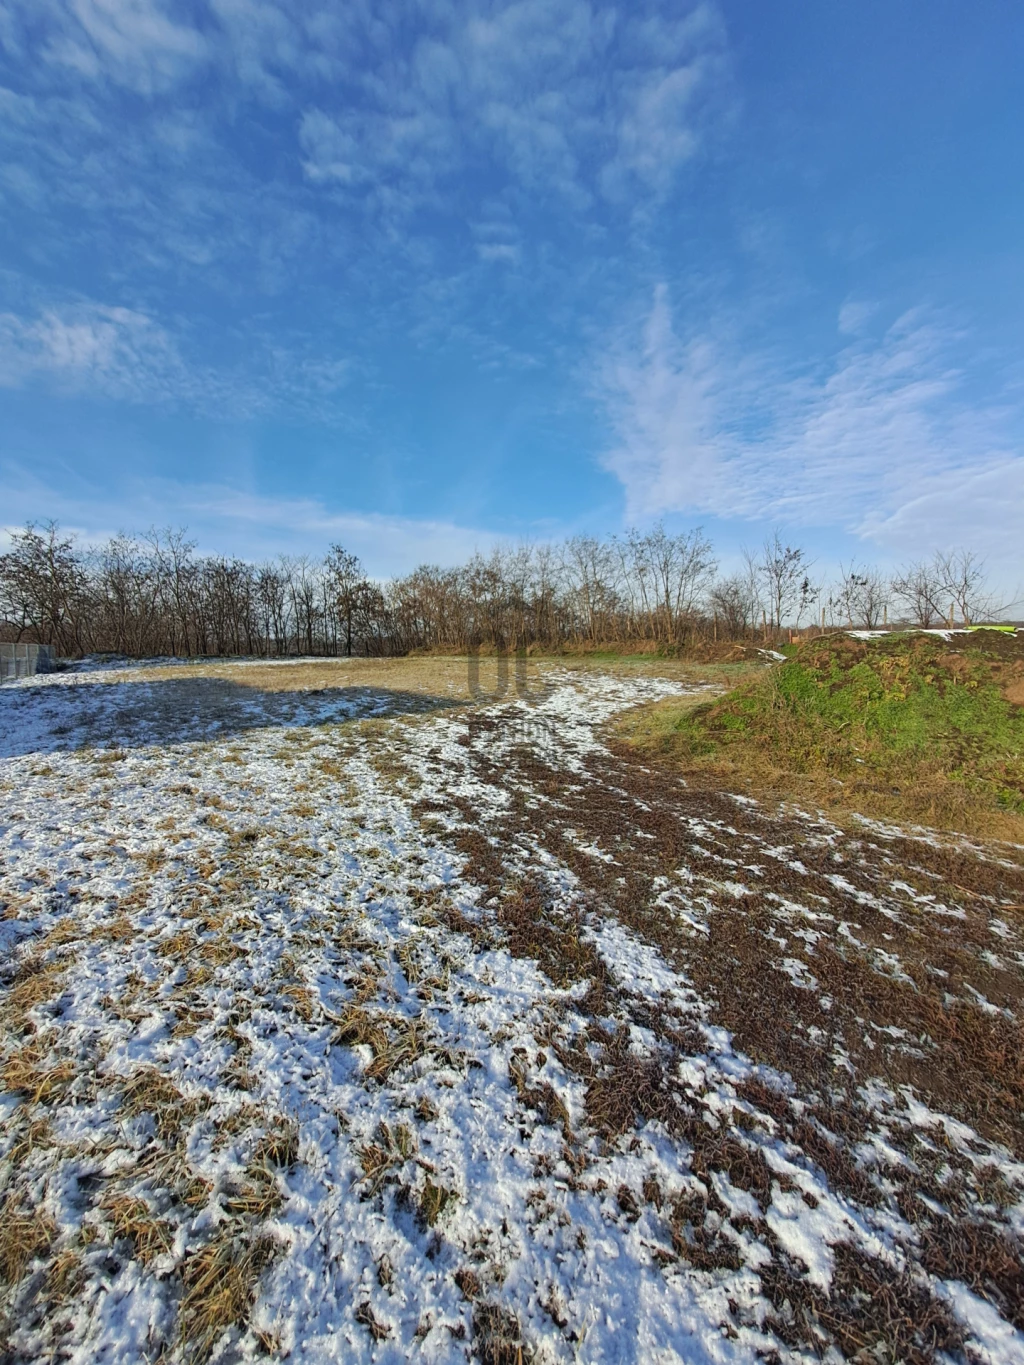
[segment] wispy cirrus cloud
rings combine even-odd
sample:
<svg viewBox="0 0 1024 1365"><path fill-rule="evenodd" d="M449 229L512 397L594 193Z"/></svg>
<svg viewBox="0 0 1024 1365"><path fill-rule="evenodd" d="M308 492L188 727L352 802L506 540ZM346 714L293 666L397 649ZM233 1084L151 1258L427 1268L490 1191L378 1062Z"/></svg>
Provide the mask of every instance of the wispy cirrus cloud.
<svg viewBox="0 0 1024 1365"><path fill-rule="evenodd" d="M667 289L658 288L639 343L624 343L600 364L598 385L617 437L603 463L623 484L632 516L647 517L672 511L832 527L890 546L926 548L945 541L984 544L1004 560L1016 553L1016 522L1024 513L1024 445L1020 410L971 390L959 354L963 337L922 310L905 313L878 335L863 332L873 309L843 310L839 324L848 339L816 373L792 377L763 354L743 350L737 340L703 333L683 338L675 331Z"/></svg>
<svg viewBox="0 0 1024 1365"><path fill-rule="evenodd" d="M0 389L38 388L52 392L183 410L226 418L248 417L275 410L316 418L337 417L331 401L347 387L356 364L352 357L325 354L273 342L251 345L244 370L227 365L218 367L186 358L179 340L152 317L134 309L78 300L28 314L0 313ZM252 363L255 350L258 368Z"/></svg>
<svg viewBox="0 0 1024 1365"><path fill-rule="evenodd" d="M531 314L543 329L571 326L579 296L592 307L594 254L614 260L625 250L633 222L669 192L709 138L729 97L727 43L718 10L707 0L675 7L653 0L615 11L590 0L423 0L413 5L312 7L275 0L8 0L3 38L12 61L0 65L0 196L9 223L31 221L31 232L12 228L8 259L18 259L27 279L52 271L97 297L125 302L145 299L145 313L174 333L171 315L267 305L302 317L327 346L360 311L358 344L365 352L367 326L386 332L399 314L402 331L467 339L490 355L494 333L507 330L488 293L495 279L514 277L546 303ZM349 306L331 316L322 307L327 279ZM589 255L578 251L581 233L591 242Z"/></svg>
<svg viewBox="0 0 1024 1365"><path fill-rule="evenodd" d="M172 338L148 316L127 308L82 303L62 312L50 308L29 319L10 313L0 314L0 386L17 388L36 380L48 380L71 391L94 390L113 397L142 401L167 392L185 370Z"/></svg>
<svg viewBox="0 0 1024 1365"><path fill-rule="evenodd" d="M211 58L209 41L191 23L176 20L168 9L154 0L71 0L70 9L78 28L69 24L52 42L48 52L53 61L68 65L91 77L107 77L143 95L170 88Z"/></svg>
<svg viewBox="0 0 1024 1365"><path fill-rule="evenodd" d="M331 543L342 543L359 556L369 574L380 577L407 572L426 562L444 566L462 563L478 550L485 552L502 538L491 531L440 518L420 518L359 511L335 511L315 497L270 497L217 482L185 484L168 478L122 479L116 497L90 486L87 481L65 478L60 485L47 483L20 470L7 472L0 462L0 479L4 480L6 528L0 525L0 550L11 531L38 514L39 506L88 544L96 544L120 530L143 532L151 527L185 527L197 542L201 553L237 555L249 559L323 553Z"/></svg>
<svg viewBox="0 0 1024 1365"><path fill-rule="evenodd" d="M343 100L306 109L300 127L304 171L312 181L356 192L378 187L402 189L415 200L466 171L485 166L523 189L545 186L579 208L598 198L616 203L664 191L702 143L709 106L720 96L725 60L724 34L715 8L703 3L672 18L639 7L615 12L581 0L515 0L487 11L468 3L423 8L413 41L397 39L385 66L356 75Z"/></svg>

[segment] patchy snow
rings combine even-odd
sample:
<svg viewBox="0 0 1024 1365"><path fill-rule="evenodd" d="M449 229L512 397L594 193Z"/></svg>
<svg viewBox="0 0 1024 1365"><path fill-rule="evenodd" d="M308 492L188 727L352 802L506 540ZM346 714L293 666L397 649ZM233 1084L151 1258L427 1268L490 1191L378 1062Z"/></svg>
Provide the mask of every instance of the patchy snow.
<svg viewBox="0 0 1024 1365"><path fill-rule="evenodd" d="M670 680L550 672L540 696L402 717L394 696L374 689L274 694L215 679L146 680L121 665L24 680L0 697L0 891L7 1092L0 1097L5 1208L40 1216L48 1228L7 1297L9 1346L19 1361L136 1362L187 1357L191 1287L210 1247L266 1251L232 1324L194 1349L220 1360L462 1362L487 1339L487 1310L506 1314L537 1362L752 1362L767 1352L810 1358L774 1335L758 1273L779 1246L823 1293L830 1288L837 1242L895 1262L906 1223L857 1209L830 1187L823 1169L771 1136L774 1120L736 1139L735 1161L764 1162L773 1177L765 1204L721 1169L698 1177L690 1139L657 1115L617 1139L599 1135L588 1118L588 1073L567 1066L569 1041L583 1060L618 1028L639 1066L656 1054L662 1016L693 1028L697 1044L664 1080L673 1103L700 1116L705 1132L726 1132L746 1081L793 1087L737 1051L689 980L656 946L610 915L582 919L578 939L604 962L613 988L650 1006L652 1026L586 1014L579 983L555 984L530 954L515 955L485 917L485 888L468 876L459 836L493 841L487 826L523 801L539 809L592 780L589 759L607 754L600 727L621 709L680 691ZM684 932L707 938L710 892L740 904L755 892L727 874L732 825L693 819L688 834L724 875L697 879L685 863L662 876L656 905ZM939 1288L989 1360L1024 1360L1020 1333L961 1284ZM543 872L556 914L573 909L579 876L525 829L505 852L506 879ZM558 790L492 777L526 748L558 773ZM908 1122L944 1130L965 1150L977 1135L905 1096ZM779 923L833 921L832 916L779 895L768 898ZM616 852L568 827L564 844L616 872ZM898 912L838 874L827 878L839 900ZM787 955L780 969L803 990L819 986L805 959ZM790 848L758 851L809 876ZM57 1290L54 1265L65 1256L71 1289ZM685 1220L688 1199L708 1208L704 1224ZM791 931L813 958L818 932ZM875 957L900 973L898 956L875 946ZM845 919L838 932L861 947Z"/></svg>

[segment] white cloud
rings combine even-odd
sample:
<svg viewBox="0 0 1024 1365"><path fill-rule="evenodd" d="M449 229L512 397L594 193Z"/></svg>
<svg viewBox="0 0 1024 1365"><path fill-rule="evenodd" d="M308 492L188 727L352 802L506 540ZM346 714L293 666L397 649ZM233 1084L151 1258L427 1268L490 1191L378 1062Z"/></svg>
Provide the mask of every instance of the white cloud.
<svg viewBox="0 0 1024 1365"><path fill-rule="evenodd" d="M675 511L841 528L896 551L962 541L988 546L1008 561L1024 510L1024 454L1007 433L1013 414L990 402L968 401L965 377L953 359L960 337L923 315L907 313L876 339L861 338L842 349L826 373L794 380L780 373L766 357L743 356L735 342L699 336L683 340L674 331L666 289L659 287L639 345L624 345L601 365L599 384L618 438L603 464L623 482L631 516L643 517Z"/></svg>
<svg viewBox="0 0 1024 1365"><path fill-rule="evenodd" d="M844 302L839 311L837 322L839 333L850 335L856 335L861 332L877 311L877 304L865 300L849 299Z"/></svg>
<svg viewBox="0 0 1024 1365"><path fill-rule="evenodd" d="M485 551L502 539L493 533L444 520L333 510L317 499L275 497L217 483L186 485L169 479L121 480L116 499L84 486L53 486L24 472L0 471L0 485L8 531L30 519L55 518L89 544L97 544L120 529L141 531L153 526L186 526L203 553L233 554L256 560L283 554L321 554L335 541L358 554L368 573L379 578L406 572L425 562L448 566L463 562L477 550Z"/></svg>
<svg viewBox="0 0 1024 1365"><path fill-rule="evenodd" d="M482 261L493 262L499 262L511 265L519 264L521 254L519 246L513 243L493 242L479 242L477 246L477 254Z"/></svg>
<svg viewBox="0 0 1024 1365"><path fill-rule="evenodd" d="M185 356L177 339L152 317L129 308L80 301L47 308L31 316L0 312L0 388L40 387L61 393L182 409L219 418L251 418L275 410L314 419L344 420L334 400L347 387L353 372L353 358L315 351L300 343L290 347L253 334L247 354L236 366L213 367Z"/></svg>
<svg viewBox="0 0 1024 1365"><path fill-rule="evenodd" d="M62 311L49 309L29 320L10 313L0 314L0 387L19 387L38 378L54 381L58 387L140 401L168 392L170 385L182 374L183 366L175 345L165 331L146 315L126 308L85 303Z"/></svg>
<svg viewBox="0 0 1024 1365"><path fill-rule="evenodd" d="M191 24L174 18L172 5L156 0L68 0L67 6L54 6L59 21L46 50L51 61L73 68L91 79L106 78L145 94L171 87L211 56L207 38Z"/></svg>
<svg viewBox="0 0 1024 1365"><path fill-rule="evenodd" d="M382 182L395 182L417 198L452 180L455 174L487 164L520 186L552 189L577 206L586 206L597 192L616 200L664 191L702 142L705 105L718 93L724 66L724 35L714 7L703 3L673 22L645 16L644 6L615 12L583 0L513 0L488 10L466 1L421 9L423 27L413 43L404 45L401 30L375 18L375 31L386 34L387 57L353 71L340 88L341 99L306 109L298 128L305 172L311 181L370 191Z"/></svg>

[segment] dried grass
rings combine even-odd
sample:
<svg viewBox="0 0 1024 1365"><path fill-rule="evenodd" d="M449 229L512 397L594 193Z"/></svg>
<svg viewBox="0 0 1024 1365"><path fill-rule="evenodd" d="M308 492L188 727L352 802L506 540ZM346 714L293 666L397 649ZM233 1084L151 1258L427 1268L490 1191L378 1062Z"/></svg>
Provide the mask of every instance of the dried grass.
<svg viewBox="0 0 1024 1365"><path fill-rule="evenodd" d="M372 1196L394 1175L395 1171L414 1155L416 1148L415 1139L411 1129L403 1124L397 1124L393 1130L387 1122L381 1122L376 1130L375 1139L357 1149L357 1154L366 1179L369 1183L367 1195Z"/></svg>
<svg viewBox="0 0 1024 1365"><path fill-rule="evenodd" d="M954 1279L968 1284L976 1293L994 1303L1002 1315L1018 1329L1024 1331L1024 1244L1008 1230L1001 1230L976 1220L950 1217L938 1220L920 1231L921 1260L926 1270L942 1279Z"/></svg>
<svg viewBox="0 0 1024 1365"><path fill-rule="evenodd" d="M210 1243L187 1257L182 1268L183 1295L180 1306L179 1335L184 1357L189 1365L202 1365L225 1332L232 1328L242 1328L247 1322L256 1296L259 1278L277 1253L277 1245L270 1237L258 1235L248 1240L238 1237L231 1228L226 1228Z"/></svg>
<svg viewBox="0 0 1024 1365"><path fill-rule="evenodd" d="M51 1126L48 1119L33 1119L24 1124L16 1136L7 1157L15 1171L37 1147L51 1146L54 1140Z"/></svg>
<svg viewBox="0 0 1024 1365"><path fill-rule="evenodd" d="M155 1218L145 1202L138 1197L112 1194L100 1204L116 1239L126 1238L131 1242L134 1257L145 1265L172 1249L174 1237L173 1229L167 1222Z"/></svg>
<svg viewBox="0 0 1024 1365"><path fill-rule="evenodd" d="M418 1211L421 1224L431 1229L459 1199L456 1191L435 1183L428 1176L420 1194Z"/></svg>
<svg viewBox="0 0 1024 1365"><path fill-rule="evenodd" d="M600 1074L588 1083L585 1098L586 1111L595 1128L606 1138L617 1138L632 1130L640 1120L664 1122L670 1130L678 1132L686 1129L689 1116L675 1097L662 1059L653 1055L641 1056L631 1050L629 1029L622 1029L601 1049Z"/></svg>
<svg viewBox="0 0 1024 1365"><path fill-rule="evenodd" d="M52 1219L39 1208L30 1209L16 1202L13 1195L9 1193L0 1207L0 1284L16 1284L33 1262L46 1256L57 1234L57 1228Z"/></svg>
<svg viewBox="0 0 1024 1365"><path fill-rule="evenodd" d="M381 1012L372 1013L355 1005L347 1007L339 1019L334 1034L334 1041L346 1045L368 1045L373 1055L364 1073L366 1079L383 1081L396 1069L421 1057L428 1050L425 1029L415 1021Z"/></svg>
<svg viewBox="0 0 1024 1365"><path fill-rule="evenodd" d="M46 1288L48 1298L52 1301L58 1303L77 1292L84 1275L84 1268L79 1252L72 1248L65 1248L55 1257L48 1270Z"/></svg>
<svg viewBox="0 0 1024 1365"><path fill-rule="evenodd" d="M66 969L66 964L59 959L45 960L37 956L23 964L11 982L0 1010L4 1023L15 1032L23 1032L29 1025L28 1014L36 1006L53 998L59 987L61 979Z"/></svg>
<svg viewBox="0 0 1024 1365"><path fill-rule="evenodd" d="M938 1354L958 1352L966 1336L946 1305L931 1294L930 1289L906 1272L896 1271L847 1243L835 1246L832 1284L827 1292L810 1285L798 1267L786 1265L778 1259L758 1271L763 1289L773 1307L765 1323L788 1346L809 1346L820 1356L831 1342L848 1358L900 1362L906 1365L932 1365Z"/></svg>
<svg viewBox="0 0 1024 1365"><path fill-rule="evenodd" d="M560 1126L567 1143L573 1140L568 1110L562 1100L549 1082L543 1081L534 1087L528 1084L526 1063L522 1057L514 1055L509 1064L509 1076L522 1103L537 1112L545 1123Z"/></svg>
<svg viewBox="0 0 1024 1365"><path fill-rule="evenodd" d="M225 1196L223 1202L225 1210L231 1214L263 1219L276 1212L283 1202L283 1194L278 1181L279 1173L291 1167L297 1161L299 1132L297 1125L289 1120L280 1120L257 1141L246 1169L244 1182Z"/></svg>
<svg viewBox="0 0 1024 1365"><path fill-rule="evenodd" d="M208 1107L209 1102L206 1096L186 1099L170 1079L153 1067L142 1067L125 1081L121 1089L121 1106L127 1117L132 1118L148 1113L153 1115L158 1136L164 1139L175 1138L186 1123L190 1122Z"/></svg>
<svg viewBox="0 0 1024 1365"><path fill-rule="evenodd" d="M359 1304L355 1309L353 1314L355 1321L366 1327L375 1343L381 1341L390 1336L391 1328L376 1318L370 1303L366 1301Z"/></svg>
<svg viewBox="0 0 1024 1365"><path fill-rule="evenodd" d="M511 1311L495 1303L483 1303L477 1305L473 1315L474 1351L482 1365L526 1365L534 1359L534 1354L523 1338L518 1318Z"/></svg>
<svg viewBox="0 0 1024 1365"><path fill-rule="evenodd" d="M473 1303L479 1299L483 1291L479 1276L469 1267L462 1267L454 1273L453 1279L465 1299Z"/></svg>
<svg viewBox="0 0 1024 1365"><path fill-rule="evenodd" d="M6 1090L25 1095L29 1104L52 1102L62 1096L77 1074L75 1065L69 1061L47 1066L47 1050L37 1043L30 1043L15 1052L8 1060L3 1069L3 1083Z"/></svg>

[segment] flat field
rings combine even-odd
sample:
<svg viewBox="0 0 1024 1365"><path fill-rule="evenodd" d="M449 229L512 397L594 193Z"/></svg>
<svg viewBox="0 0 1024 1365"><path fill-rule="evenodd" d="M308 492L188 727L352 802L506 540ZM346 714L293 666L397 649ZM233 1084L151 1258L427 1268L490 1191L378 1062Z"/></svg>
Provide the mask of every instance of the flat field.
<svg viewBox="0 0 1024 1365"><path fill-rule="evenodd" d="M967 1365L1024 1365L1024 849L730 793L727 776L699 782L615 738L627 710L668 698L703 702L731 675L659 662L531 663L521 691L485 660L475 687L463 659L136 667L31 679L0 691L0 1360L16 1362L524 1362L955 1361Z"/></svg>

